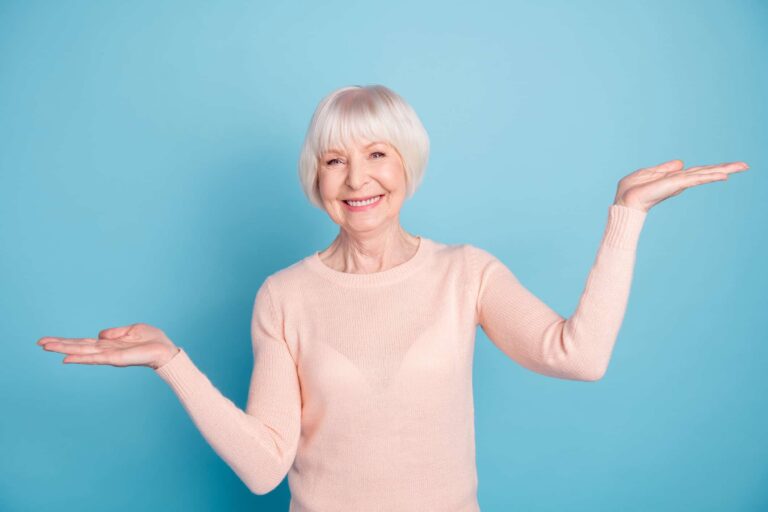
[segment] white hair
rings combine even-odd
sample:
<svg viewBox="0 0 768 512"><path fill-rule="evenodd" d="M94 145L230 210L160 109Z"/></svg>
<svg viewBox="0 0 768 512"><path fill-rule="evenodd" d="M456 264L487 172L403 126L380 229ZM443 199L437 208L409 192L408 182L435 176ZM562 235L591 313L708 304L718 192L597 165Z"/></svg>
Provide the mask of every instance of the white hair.
<svg viewBox="0 0 768 512"><path fill-rule="evenodd" d="M404 166L406 178L406 199L413 195L421 182L427 165L429 154L429 137L416 112L401 96L383 85L374 84L365 86L347 86L336 89L320 101L310 122L300 154L298 169L301 185L310 202L319 208L323 208L318 187L317 174L320 157L330 149L349 148L356 141L362 138L372 141L383 141L392 145L399 154Z"/></svg>

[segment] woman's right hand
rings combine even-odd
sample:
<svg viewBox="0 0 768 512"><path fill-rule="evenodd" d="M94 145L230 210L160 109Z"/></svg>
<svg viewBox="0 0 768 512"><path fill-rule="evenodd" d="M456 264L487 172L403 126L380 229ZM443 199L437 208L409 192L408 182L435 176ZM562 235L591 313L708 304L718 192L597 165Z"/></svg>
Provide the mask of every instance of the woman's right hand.
<svg viewBox="0 0 768 512"><path fill-rule="evenodd" d="M37 344L41 346L46 350L67 354L63 361L65 363L74 363L119 366L148 366L154 369L159 368L180 351L162 330L144 323L137 323L131 325L105 329L99 332L98 338L67 338L46 336L38 340Z"/></svg>

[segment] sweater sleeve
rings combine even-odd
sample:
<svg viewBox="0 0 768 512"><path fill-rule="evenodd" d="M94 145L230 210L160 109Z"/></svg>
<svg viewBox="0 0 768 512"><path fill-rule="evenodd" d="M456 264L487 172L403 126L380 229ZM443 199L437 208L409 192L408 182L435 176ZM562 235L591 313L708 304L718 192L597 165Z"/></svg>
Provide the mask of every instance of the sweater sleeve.
<svg viewBox="0 0 768 512"><path fill-rule="evenodd" d="M172 388L198 429L209 444L254 494L262 495L270 492L283 480L293 462L297 449L300 431L301 397L296 365L278 326L269 287L269 276L258 290L254 303L251 329L254 363L245 412L226 398L194 364L182 348L165 364L154 370Z"/></svg>
<svg viewBox="0 0 768 512"><path fill-rule="evenodd" d="M608 210L608 219L598 251L576 309L571 318L565 319L528 290L502 262L488 252L470 245L471 258L480 277L475 322L480 325L491 341L509 357L530 370L546 375L564 379L590 381L599 380L605 374L626 309L634 267L638 238L648 212L618 205L611 205Z"/></svg>

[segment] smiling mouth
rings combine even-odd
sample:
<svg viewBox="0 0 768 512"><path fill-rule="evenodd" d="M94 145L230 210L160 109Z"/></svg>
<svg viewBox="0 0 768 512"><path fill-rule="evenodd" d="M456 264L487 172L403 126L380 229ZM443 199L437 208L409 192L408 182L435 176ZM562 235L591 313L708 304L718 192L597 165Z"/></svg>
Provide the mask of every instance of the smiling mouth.
<svg viewBox="0 0 768 512"><path fill-rule="evenodd" d="M351 206L363 206L377 202L384 195L382 194L373 196L360 200L356 200L349 202L352 200L344 200L342 201Z"/></svg>

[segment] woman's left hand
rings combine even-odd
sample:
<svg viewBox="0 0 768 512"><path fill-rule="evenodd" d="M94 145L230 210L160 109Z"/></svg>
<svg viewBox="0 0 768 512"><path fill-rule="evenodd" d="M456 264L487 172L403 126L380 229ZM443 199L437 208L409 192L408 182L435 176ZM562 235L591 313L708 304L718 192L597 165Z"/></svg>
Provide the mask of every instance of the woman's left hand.
<svg viewBox="0 0 768 512"><path fill-rule="evenodd" d="M734 162L683 169L683 162L679 160L671 160L657 166L639 169L620 180L618 186L614 204L637 209L648 212L650 208L670 197L678 195L686 189L695 186L715 181L727 181L729 174L745 171L750 167L744 162Z"/></svg>

